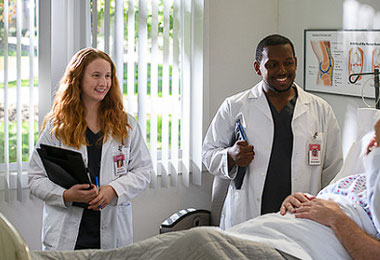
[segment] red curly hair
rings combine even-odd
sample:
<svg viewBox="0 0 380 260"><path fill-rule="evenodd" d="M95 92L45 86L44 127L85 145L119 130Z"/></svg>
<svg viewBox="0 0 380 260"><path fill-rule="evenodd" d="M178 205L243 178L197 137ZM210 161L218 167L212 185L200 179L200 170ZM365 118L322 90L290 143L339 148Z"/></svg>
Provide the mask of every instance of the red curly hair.
<svg viewBox="0 0 380 260"><path fill-rule="evenodd" d="M102 134L103 142L107 141L109 135L124 144L124 139L128 137L128 128L131 128L128 122L128 116L124 109L122 95L116 74L116 69L114 64L110 57L105 52L92 48L84 48L75 54L67 66L64 74L59 83L59 89L55 97L53 106L51 110L44 119L42 130L45 128L47 123L51 122L53 126L51 136L55 135L57 139L63 142L63 144L79 149L81 145L87 145L85 134L87 127L85 116L86 109L81 98L81 89L80 85L83 77L86 66L95 60L100 58L108 61L111 67L111 75L112 81L110 89L106 96L101 102L98 113Z"/></svg>

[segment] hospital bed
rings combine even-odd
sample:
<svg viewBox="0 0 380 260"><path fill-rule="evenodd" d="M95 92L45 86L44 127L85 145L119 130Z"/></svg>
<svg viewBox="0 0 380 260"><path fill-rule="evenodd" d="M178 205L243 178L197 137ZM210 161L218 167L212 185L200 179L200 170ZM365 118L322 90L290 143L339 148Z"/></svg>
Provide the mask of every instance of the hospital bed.
<svg viewBox="0 0 380 260"><path fill-rule="evenodd" d="M67 251L36 251L30 252L29 248L22 237L12 224L0 213L0 259L9 260L87 260L104 260L108 259L117 260L125 259L132 260L139 260L154 259L158 260L197 259L270 259L277 260L284 259L280 253L267 245L261 243L239 238L225 233L221 229L209 227L168 233L156 236L143 241L138 242L126 247L109 250L89 250ZM289 256L289 259L294 259Z"/></svg>
<svg viewBox="0 0 380 260"><path fill-rule="evenodd" d="M12 224L12 223L7 220L4 215L0 213L0 259L15 260L27 260L31 259L29 249L23 238Z"/></svg>
<svg viewBox="0 0 380 260"><path fill-rule="evenodd" d="M118 260L124 259L131 260L177 260L179 259L184 260L203 259L208 260L231 259L255 259L284 260L281 254L272 248L262 243L252 241L235 237L224 232L217 228L211 227L203 227L182 231L165 233L133 244L129 246L110 250L92 250L66 251L46 251L32 252L32 260L58 259L79 260L89 259L94 260L103 260L107 259Z"/></svg>

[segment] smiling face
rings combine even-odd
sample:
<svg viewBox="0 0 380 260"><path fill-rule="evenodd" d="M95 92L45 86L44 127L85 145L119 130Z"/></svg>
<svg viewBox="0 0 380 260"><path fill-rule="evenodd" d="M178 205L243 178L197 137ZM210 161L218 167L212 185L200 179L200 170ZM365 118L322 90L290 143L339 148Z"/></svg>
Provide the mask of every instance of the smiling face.
<svg viewBox="0 0 380 260"><path fill-rule="evenodd" d="M285 92L289 90L293 83L295 78L297 65L297 60L294 54L290 44L281 44L279 45L271 45L264 47L262 54L262 58L260 63L257 61L254 62L254 69L258 75L262 76L263 80L265 84L265 90L275 92Z"/></svg>
<svg viewBox="0 0 380 260"><path fill-rule="evenodd" d="M84 104L88 104L93 102L97 103L102 101L107 94L111 87L112 83L112 77L111 66L109 62L101 58L97 58L88 64L85 69L83 75L81 82L81 96Z"/></svg>

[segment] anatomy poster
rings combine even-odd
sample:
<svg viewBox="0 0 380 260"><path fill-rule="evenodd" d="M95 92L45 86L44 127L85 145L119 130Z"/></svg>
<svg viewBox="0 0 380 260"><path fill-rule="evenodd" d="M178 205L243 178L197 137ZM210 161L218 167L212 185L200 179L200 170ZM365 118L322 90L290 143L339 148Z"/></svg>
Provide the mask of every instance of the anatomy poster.
<svg viewBox="0 0 380 260"><path fill-rule="evenodd" d="M375 95L374 84L374 79L373 75L368 75L360 76L357 82L352 85L349 81L349 75L357 73L373 72L375 68L380 68L380 31L361 31L357 30L353 31L349 30L345 31L327 30L305 30L305 45L304 49L305 53L304 59L304 87L307 90L357 96L372 97L373 99Z"/></svg>

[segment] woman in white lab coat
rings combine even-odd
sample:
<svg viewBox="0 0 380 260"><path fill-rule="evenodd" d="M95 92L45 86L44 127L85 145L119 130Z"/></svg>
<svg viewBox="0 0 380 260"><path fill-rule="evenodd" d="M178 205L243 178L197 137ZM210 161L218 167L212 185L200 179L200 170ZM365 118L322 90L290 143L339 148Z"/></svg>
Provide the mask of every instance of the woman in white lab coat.
<svg viewBox="0 0 380 260"><path fill-rule="evenodd" d="M33 153L28 170L30 187L30 193L44 201L42 240L43 250L67 250L93 248L109 249L127 245L133 243L132 215L131 200L145 189L150 180L150 175L153 170L150 156L139 127L135 119L124 111L122 97L114 64L106 53L92 48L85 48L75 54L68 65L55 98L52 110L45 118L41 134L36 147L44 144L56 146L78 151L82 154L85 164L90 170L90 177L95 184L95 179L99 179L99 186L84 184L77 184L67 190L49 180L47 176L40 158L37 152Z"/></svg>

